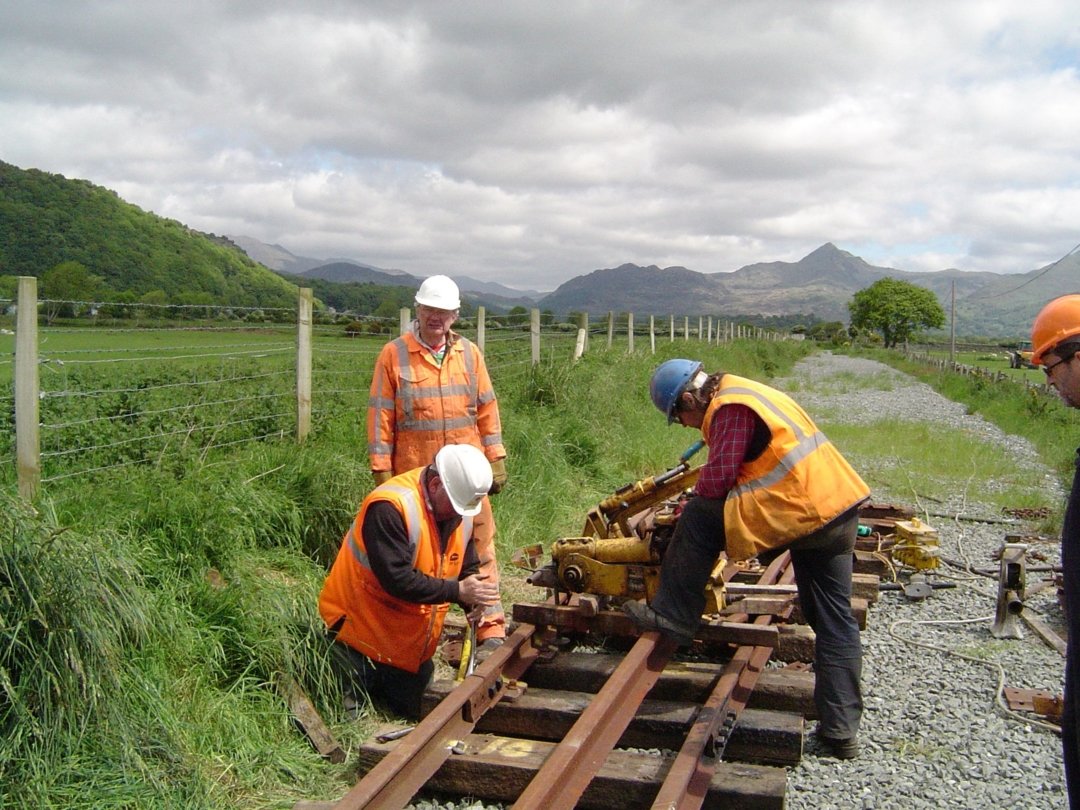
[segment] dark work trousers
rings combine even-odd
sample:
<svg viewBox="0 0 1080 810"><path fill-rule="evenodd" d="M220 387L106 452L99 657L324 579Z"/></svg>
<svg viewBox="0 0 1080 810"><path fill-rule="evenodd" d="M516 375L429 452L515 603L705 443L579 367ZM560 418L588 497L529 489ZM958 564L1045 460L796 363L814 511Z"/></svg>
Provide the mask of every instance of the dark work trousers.
<svg viewBox="0 0 1080 810"><path fill-rule="evenodd" d="M858 527L858 510L855 506L818 531L789 544L802 613L815 633L815 702L819 719L818 733L836 740L856 737L863 708L860 682L862 649L858 625L851 612L853 553ZM705 604L705 586L717 559L726 546L722 499L692 497L684 508L662 562L658 592L651 604L658 614L690 629L698 627Z"/></svg>
<svg viewBox="0 0 1080 810"><path fill-rule="evenodd" d="M1064 586L1064 608L1068 632L1065 672L1062 729L1064 768L1070 809L1080 810L1080 449L1078 449L1077 464L1063 522L1061 550Z"/></svg>
<svg viewBox="0 0 1080 810"><path fill-rule="evenodd" d="M365 695L374 703L410 720L420 719L422 697L433 676L434 665L431 659L422 663L417 674L402 669L373 661L346 644L338 641L331 641L331 662L341 687L346 710L353 710L359 707L364 700Z"/></svg>

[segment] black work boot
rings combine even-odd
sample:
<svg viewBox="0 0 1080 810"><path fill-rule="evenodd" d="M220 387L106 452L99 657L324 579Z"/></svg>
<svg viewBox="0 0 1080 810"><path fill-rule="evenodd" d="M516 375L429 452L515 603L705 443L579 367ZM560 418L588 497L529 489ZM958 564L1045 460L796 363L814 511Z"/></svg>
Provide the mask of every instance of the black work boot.
<svg viewBox="0 0 1080 810"><path fill-rule="evenodd" d="M639 632L652 631L657 631L668 636L682 646L689 645L693 640L698 626L688 627L660 615L650 606L640 601L628 601L622 605L622 609L632 620Z"/></svg>
<svg viewBox="0 0 1080 810"><path fill-rule="evenodd" d="M860 750L859 744L856 738L840 739L826 736L819 733L815 735L828 755L837 759L847 760L856 758Z"/></svg>

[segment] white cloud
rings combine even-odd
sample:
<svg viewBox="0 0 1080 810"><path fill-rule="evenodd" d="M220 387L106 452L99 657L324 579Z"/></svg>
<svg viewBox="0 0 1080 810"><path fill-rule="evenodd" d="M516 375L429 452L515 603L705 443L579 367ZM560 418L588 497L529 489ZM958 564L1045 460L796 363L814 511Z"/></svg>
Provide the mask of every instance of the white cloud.
<svg viewBox="0 0 1080 810"><path fill-rule="evenodd" d="M609 2L311 2L199 0L191 3L39 0L0 6L0 160L105 184L133 203L203 230L253 236L307 256L344 257L416 273L459 272L525 287L551 287L577 274L629 261L725 272L751 262L797 259L828 240L871 261L905 269L1030 270L1053 261L1077 242L1080 23L1067 0L856 1Z"/></svg>

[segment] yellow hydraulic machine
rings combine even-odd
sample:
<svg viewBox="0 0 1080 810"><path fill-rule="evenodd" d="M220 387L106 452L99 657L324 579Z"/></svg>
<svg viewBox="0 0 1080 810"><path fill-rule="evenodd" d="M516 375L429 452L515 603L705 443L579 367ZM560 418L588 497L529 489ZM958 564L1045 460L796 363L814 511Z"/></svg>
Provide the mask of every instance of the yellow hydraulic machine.
<svg viewBox="0 0 1080 810"><path fill-rule="evenodd" d="M630 599L652 599L658 588L661 559L673 533L682 504L697 480L701 467L690 467L690 459L705 445L699 441L685 451L676 466L658 475L631 483L615 492L588 513L582 535L557 539L551 549L551 562L539 568L534 567L542 557L543 549L537 545L520 551L515 556L516 564L532 570L527 583L553 590L555 594L586 593L621 602ZM713 572L707 592L706 613L720 612L724 606L722 571L727 559L722 555Z"/></svg>

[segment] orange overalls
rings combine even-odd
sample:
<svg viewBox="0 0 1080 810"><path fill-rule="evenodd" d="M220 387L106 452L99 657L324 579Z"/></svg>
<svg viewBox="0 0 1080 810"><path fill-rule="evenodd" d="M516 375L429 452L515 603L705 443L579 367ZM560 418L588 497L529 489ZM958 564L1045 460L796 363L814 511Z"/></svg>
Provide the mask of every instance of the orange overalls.
<svg viewBox="0 0 1080 810"><path fill-rule="evenodd" d="M372 471L390 471L397 475L414 468L431 464L438 450L448 444L470 444L482 450L490 461L505 458L498 404L482 354L476 345L452 331L448 337L446 355L439 365L411 331L384 345L375 364L367 415L368 454ZM499 577L494 541L495 527L489 498L484 498L481 512L474 518L473 538L480 561L480 573L498 585ZM478 640L505 636L505 616L501 603L487 607L477 630Z"/></svg>

